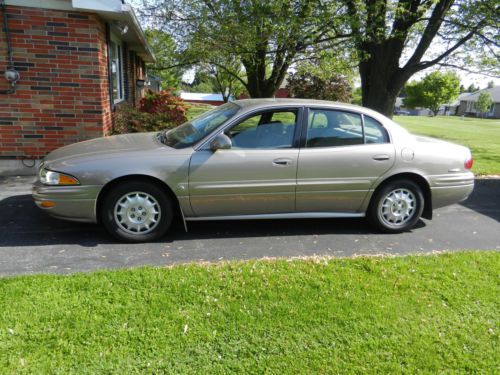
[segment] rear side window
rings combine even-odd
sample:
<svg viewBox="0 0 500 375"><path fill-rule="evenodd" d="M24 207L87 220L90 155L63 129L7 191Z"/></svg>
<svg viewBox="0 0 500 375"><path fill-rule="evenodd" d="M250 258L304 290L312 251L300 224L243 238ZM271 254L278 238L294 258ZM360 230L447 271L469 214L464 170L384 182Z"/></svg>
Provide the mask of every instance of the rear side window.
<svg viewBox="0 0 500 375"><path fill-rule="evenodd" d="M376 144L389 143L389 139L387 131L379 122L368 116L363 116L363 121L360 114L336 110L316 109L310 108L308 115L308 120L306 146L307 148L322 147L334 147L367 144Z"/></svg>
<svg viewBox="0 0 500 375"><path fill-rule="evenodd" d="M333 147L363 144L363 132L361 116L353 113L333 110L311 109L309 112L306 147Z"/></svg>
<svg viewBox="0 0 500 375"><path fill-rule="evenodd" d="M365 141L365 143L369 144L380 143L389 143L389 138L387 132L379 122L368 116L364 116Z"/></svg>

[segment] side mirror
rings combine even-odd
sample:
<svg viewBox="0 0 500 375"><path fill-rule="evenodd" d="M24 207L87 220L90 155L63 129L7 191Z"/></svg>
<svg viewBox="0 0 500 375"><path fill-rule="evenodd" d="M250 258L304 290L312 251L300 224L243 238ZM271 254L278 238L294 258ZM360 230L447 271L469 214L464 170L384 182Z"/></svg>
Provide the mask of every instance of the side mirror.
<svg viewBox="0 0 500 375"><path fill-rule="evenodd" d="M220 149L230 149L232 146L232 142L230 138L226 135L222 133L218 135L212 140L210 144L210 148L212 151L216 151Z"/></svg>

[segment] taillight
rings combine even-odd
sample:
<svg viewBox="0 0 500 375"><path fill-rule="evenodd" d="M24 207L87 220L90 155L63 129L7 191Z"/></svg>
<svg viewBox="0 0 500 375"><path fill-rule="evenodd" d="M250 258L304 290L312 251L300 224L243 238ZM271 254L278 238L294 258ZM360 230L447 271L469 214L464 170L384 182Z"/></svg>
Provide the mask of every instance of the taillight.
<svg viewBox="0 0 500 375"><path fill-rule="evenodd" d="M467 169L471 169L473 165L473 160L472 155L470 158L465 161L464 166Z"/></svg>

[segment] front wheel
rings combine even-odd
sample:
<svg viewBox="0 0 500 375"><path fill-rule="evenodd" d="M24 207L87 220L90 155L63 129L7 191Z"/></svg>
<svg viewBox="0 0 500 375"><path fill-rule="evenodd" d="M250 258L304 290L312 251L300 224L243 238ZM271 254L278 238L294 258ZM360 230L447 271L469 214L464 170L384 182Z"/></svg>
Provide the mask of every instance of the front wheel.
<svg viewBox="0 0 500 375"><path fill-rule="evenodd" d="M411 229L419 219L422 213L424 205L424 199L421 188L415 182L408 180L395 180L390 182L375 193L368 211L368 218L372 225L384 232L389 233L399 233Z"/></svg>
<svg viewBox="0 0 500 375"><path fill-rule="evenodd" d="M102 222L109 233L119 240L130 242L145 242L155 240L163 236L171 226L173 217L173 206L167 194L159 187L151 183L135 181L130 181L122 184L111 190L104 199L101 215Z"/></svg>

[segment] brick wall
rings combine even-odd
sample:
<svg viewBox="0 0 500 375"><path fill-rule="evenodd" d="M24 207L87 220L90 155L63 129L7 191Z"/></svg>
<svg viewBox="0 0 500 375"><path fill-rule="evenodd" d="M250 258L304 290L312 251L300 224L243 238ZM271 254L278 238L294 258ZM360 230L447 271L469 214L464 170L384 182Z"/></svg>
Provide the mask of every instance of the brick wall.
<svg viewBox="0 0 500 375"><path fill-rule="evenodd" d="M112 129L112 117L109 100L106 39L105 24L94 15L86 13L8 6L8 11L15 67L22 74L15 94L0 94L0 159L15 158L40 158L52 150L74 142L105 135ZM0 35L0 73L6 69L7 51L3 21L0 21L2 28ZM0 90L9 89L8 83L0 76Z"/></svg>

